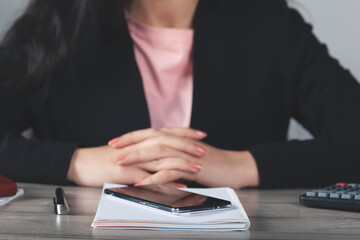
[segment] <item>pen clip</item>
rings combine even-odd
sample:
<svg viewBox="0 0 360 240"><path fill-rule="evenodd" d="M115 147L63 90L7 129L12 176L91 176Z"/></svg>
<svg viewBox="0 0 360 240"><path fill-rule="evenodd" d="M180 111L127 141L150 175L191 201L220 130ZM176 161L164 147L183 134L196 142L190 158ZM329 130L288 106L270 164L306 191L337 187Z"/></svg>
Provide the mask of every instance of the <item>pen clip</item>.
<svg viewBox="0 0 360 240"><path fill-rule="evenodd" d="M65 215L69 213L69 207L66 199L65 196L64 190L61 188L57 188L55 192L55 198L53 199L54 203L54 210L56 214L61 215Z"/></svg>

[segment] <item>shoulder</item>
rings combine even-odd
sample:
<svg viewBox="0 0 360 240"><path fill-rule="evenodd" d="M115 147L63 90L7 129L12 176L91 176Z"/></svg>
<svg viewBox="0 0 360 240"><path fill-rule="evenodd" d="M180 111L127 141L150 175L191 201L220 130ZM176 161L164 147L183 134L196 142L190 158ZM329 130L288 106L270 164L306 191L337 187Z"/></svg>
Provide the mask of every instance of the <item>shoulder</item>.
<svg viewBox="0 0 360 240"><path fill-rule="evenodd" d="M257 28L258 32L267 27L275 28L284 23L285 18L291 10L288 8L286 0L213 0L201 0L199 4L198 14L199 18L206 18L208 21L208 25L222 25L221 27L225 29L233 30L239 27Z"/></svg>
<svg viewBox="0 0 360 240"><path fill-rule="evenodd" d="M268 16L274 17L282 13L288 9L287 4L285 0L270 0L272 1L266 0L218 0L221 7L224 12L230 14L229 16L240 16L239 12L240 13L246 12L248 16L249 15L263 16L260 18L266 17L270 17Z"/></svg>
<svg viewBox="0 0 360 240"><path fill-rule="evenodd" d="M230 6L240 6L255 7L264 8L262 7L271 8L275 8L287 5L286 0L270 0L272 1L266 0L212 0L214 1L218 1L220 4Z"/></svg>
<svg viewBox="0 0 360 240"><path fill-rule="evenodd" d="M235 23L242 21L246 21L246 24L262 24L267 25L276 24L277 26L291 23L293 21L304 22L301 16L295 9L289 8L286 0L221 0L217 0L220 12L223 20L229 20Z"/></svg>
<svg viewBox="0 0 360 240"><path fill-rule="evenodd" d="M289 8L287 2L283 0L217 0L218 6L219 18L218 19L219 23L225 32L229 32L232 35L237 35L242 38L244 33L249 34L253 33L263 37L270 41L272 39L277 41L281 38L283 38L287 31L301 31L305 28L311 27L305 23L300 15L296 10Z"/></svg>
<svg viewBox="0 0 360 240"><path fill-rule="evenodd" d="M221 25L221 30L225 35L229 35L236 38L250 37L254 38L255 37L265 39L270 42L278 42L284 32L284 16L288 14L289 9L285 0L217 0L218 6L217 10L219 14L218 25Z"/></svg>

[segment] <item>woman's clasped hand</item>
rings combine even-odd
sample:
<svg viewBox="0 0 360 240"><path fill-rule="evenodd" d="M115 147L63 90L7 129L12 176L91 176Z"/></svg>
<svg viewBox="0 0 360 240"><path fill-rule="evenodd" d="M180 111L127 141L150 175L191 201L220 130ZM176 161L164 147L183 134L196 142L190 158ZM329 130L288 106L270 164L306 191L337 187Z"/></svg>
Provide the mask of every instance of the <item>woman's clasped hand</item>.
<svg viewBox="0 0 360 240"><path fill-rule="evenodd" d="M259 176L255 160L248 151L229 151L216 148L202 142L201 140L205 138L207 134L201 131L188 128L163 128L159 130L153 129L147 129L131 132L109 141L109 146L113 149L117 149L117 155L113 159L117 167L124 168L135 168L146 173L135 179L133 183L137 185L170 183L182 179L193 181L205 186L212 187L229 186L235 188L259 185Z"/></svg>
<svg viewBox="0 0 360 240"><path fill-rule="evenodd" d="M85 148L77 149L71 161L67 177L69 181L86 186L101 186L105 182L140 185L151 184L162 184L169 183L181 187L176 181L182 179L196 182L205 186L212 187L229 186L235 188L259 185L259 176L255 160L248 151L229 151L213 147L200 141L208 135L202 131L186 128L163 128L159 130L151 129L137 130L111 140L108 146Z"/></svg>

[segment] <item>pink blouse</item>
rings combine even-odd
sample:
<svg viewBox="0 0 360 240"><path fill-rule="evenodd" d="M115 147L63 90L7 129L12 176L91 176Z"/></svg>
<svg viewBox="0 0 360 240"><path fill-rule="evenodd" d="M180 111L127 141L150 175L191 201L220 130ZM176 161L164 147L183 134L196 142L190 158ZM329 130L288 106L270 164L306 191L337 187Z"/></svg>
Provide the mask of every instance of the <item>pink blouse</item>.
<svg viewBox="0 0 360 240"><path fill-rule="evenodd" d="M126 14L127 23L134 45L134 51L137 64L142 78L145 94L150 115L151 127L155 128L168 127L189 127L190 123L192 106L193 82L193 64L192 57L193 35L193 29L187 29L158 28L147 26L139 22L127 13Z"/></svg>

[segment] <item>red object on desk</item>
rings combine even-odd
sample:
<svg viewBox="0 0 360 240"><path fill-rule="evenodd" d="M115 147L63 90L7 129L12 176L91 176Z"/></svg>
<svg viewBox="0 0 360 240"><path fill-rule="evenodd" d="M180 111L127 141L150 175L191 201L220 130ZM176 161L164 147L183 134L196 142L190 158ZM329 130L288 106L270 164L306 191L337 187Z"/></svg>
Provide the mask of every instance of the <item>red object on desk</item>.
<svg viewBox="0 0 360 240"><path fill-rule="evenodd" d="M339 183L336 183L337 186L339 186L343 187L349 184L342 182Z"/></svg>
<svg viewBox="0 0 360 240"><path fill-rule="evenodd" d="M17 184L13 181L1 175L0 176L0 197L9 196L15 195L17 191Z"/></svg>

